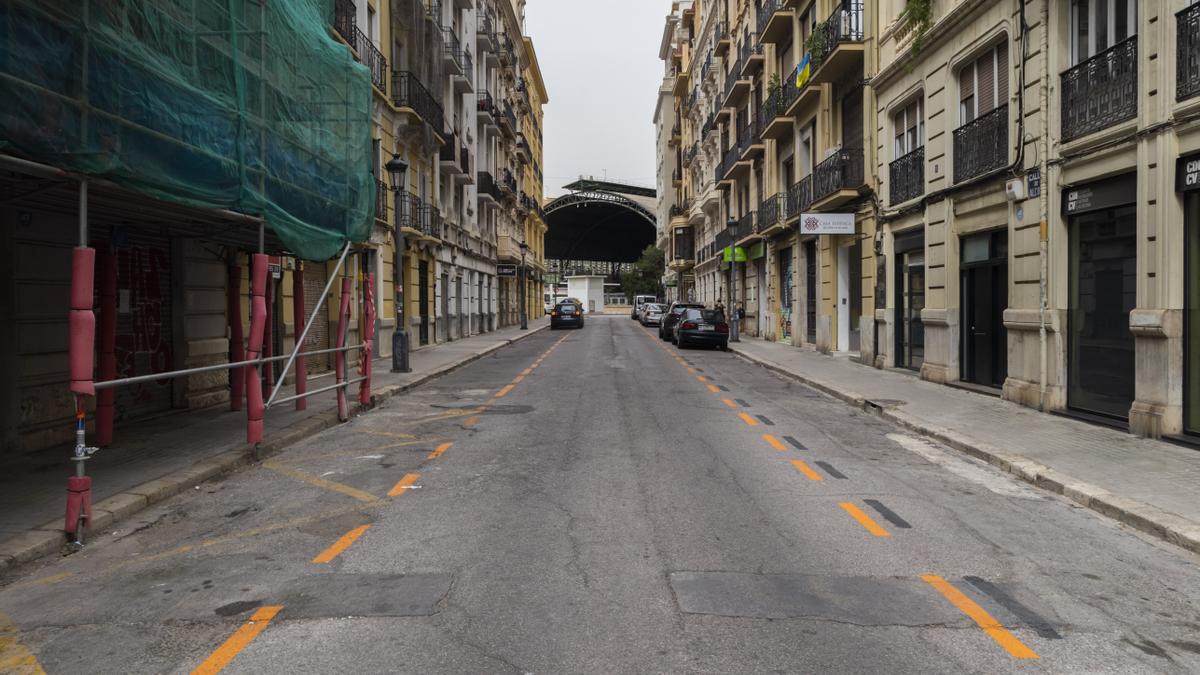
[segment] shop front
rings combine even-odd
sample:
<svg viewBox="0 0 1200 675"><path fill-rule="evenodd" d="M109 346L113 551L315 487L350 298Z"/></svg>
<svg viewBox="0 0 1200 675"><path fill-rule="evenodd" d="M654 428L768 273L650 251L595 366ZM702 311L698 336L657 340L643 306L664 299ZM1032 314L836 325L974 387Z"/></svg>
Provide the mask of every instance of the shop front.
<svg viewBox="0 0 1200 675"><path fill-rule="evenodd" d="M1189 434L1200 434L1200 267L1200 154L1180 159L1177 169L1177 189L1183 194L1184 214L1185 257L1184 376L1184 431Z"/></svg>
<svg viewBox="0 0 1200 675"><path fill-rule="evenodd" d="M1135 395L1135 339L1130 329L1129 317L1136 304L1137 255L1136 174L1131 173L1063 190L1063 208L1069 230L1068 386L1067 397L1068 407L1078 412L1126 420Z"/></svg>
<svg viewBox="0 0 1200 675"><path fill-rule="evenodd" d="M924 361L924 325L920 315L925 306L925 245L924 230L923 226L916 230L897 234L894 240L894 280L896 297L895 366L919 371Z"/></svg>

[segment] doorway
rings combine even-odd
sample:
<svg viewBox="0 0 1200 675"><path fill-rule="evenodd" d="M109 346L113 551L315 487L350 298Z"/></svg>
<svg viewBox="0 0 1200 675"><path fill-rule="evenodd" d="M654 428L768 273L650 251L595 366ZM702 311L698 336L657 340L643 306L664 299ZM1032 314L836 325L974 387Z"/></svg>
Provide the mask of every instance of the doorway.
<svg viewBox="0 0 1200 675"><path fill-rule="evenodd" d="M806 274L806 334L807 342L816 343L816 315L817 293L817 249L815 240L809 240L804 243Z"/></svg>
<svg viewBox="0 0 1200 675"><path fill-rule="evenodd" d="M421 259L418 264L418 308L420 320L419 325L419 345L423 346L429 344L429 329L430 319L429 315L430 305L430 292L429 281L430 273L428 260Z"/></svg>
<svg viewBox="0 0 1200 675"><path fill-rule="evenodd" d="M921 312L925 306L925 274L924 235L923 231L902 239L897 237L895 276L897 308L896 353L895 363L897 367L915 370L919 370L923 363L924 351L924 333Z"/></svg>
<svg viewBox="0 0 1200 675"><path fill-rule="evenodd" d="M1185 302L1184 363L1185 374L1184 391L1184 431L1191 434L1200 434L1200 350L1195 349L1200 340L1200 192L1188 192L1185 201L1185 225L1186 247L1185 276L1187 280L1185 287Z"/></svg>
<svg viewBox="0 0 1200 675"><path fill-rule="evenodd" d="M1007 375L1007 338L1002 316L1008 302L1007 230L979 234L964 238L961 243L961 306L962 310L961 377L963 381L990 387L1002 387Z"/></svg>
<svg viewBox="0 0 1200 675"><path fill-rule="evenodd" d="M448 341L452 339L451 322L451 317L449 312L450 306L450 299L449 295L450 289L450 279L448 273L443 273L441 277L440 291L441 295L441 323L444 334L443 339Z"/></svg>
<svg viewBox="0 0 1200 675"><path fill-rule="evenodd" d="M837 248L837 328L836 351L844 352L849 350L850 322L849 292L850 254L850 248L842 246Z"/></svg>
<svg viewBox="0 0 1200 675"><path fill-rule="evenodd" d="M768 314L767 310L766 277L766 273L767 257L764 255L756 264L757 273L756 286L756 308L757 336L762 337L766 335L767 331L767 322ZM758 244L762 247L766 244Z"/></svg>
<svg viewBox="0 0 1200 675"><path fill-rule="evenodd" d="M463 338L467 336L468 329L466 324L467 318L464 312L463 285L463 278L460 276L455 278L456 296L456 309L458 320L458 337Z"/></svg>
<svg viewBox="0 0 1200 675"><path fill-rule="evenodd" d="M792 335L793 289L792 259L793 249L789 247L778 252L780 286L779 290L780 304L780 327L777 338L780 342L790 342Z"/></svg>
<svg viewBox="0 0 1200 675"><path fill-rule="evenodd" d="M1077 410L1126 420L1135 395L1135 340L1129 326L1129 315L1136 303L1136 210L1133 204L1071 216L1070 221L1070 299L1068 345L1069 357L1068 406Z"/></svg>

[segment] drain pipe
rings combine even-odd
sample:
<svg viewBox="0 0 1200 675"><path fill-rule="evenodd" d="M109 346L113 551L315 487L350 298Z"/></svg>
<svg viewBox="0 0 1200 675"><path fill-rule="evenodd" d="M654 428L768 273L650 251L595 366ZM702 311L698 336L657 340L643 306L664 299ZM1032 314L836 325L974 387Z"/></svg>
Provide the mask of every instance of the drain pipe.
<svg viewBox="0 0 1200 675"><path fill-rule="evenodd" d="M1048 163L1050 141L1047 128L1041 135L1039 164L1043 166L1043 186L1040 192L1039 207L1041 218L1039 236L1039 340L1040 356L1039 391L1039 409L1043 412L1047 411L1046 401L1048 369L1048 338L1047 323L1048 301L1048 274L1049 198L1047 187L1053 184L1048 175L1050 167ZM1042 64L1041 88L1043 111L1048 104L1049 98L1049 0L1044 0L1042 4L1040 53ZM1025 0L1018 0L1021 11L1021 19L1024 24ZM1023 60L1022 71L1026 67ZM1024 43L1021 48L1025 51Z"/></svg>

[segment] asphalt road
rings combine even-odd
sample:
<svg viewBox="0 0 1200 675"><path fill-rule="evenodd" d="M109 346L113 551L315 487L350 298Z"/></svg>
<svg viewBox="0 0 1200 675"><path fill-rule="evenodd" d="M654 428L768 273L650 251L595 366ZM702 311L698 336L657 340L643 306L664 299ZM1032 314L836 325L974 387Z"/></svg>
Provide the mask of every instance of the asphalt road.
<svg viewBox="0 0 1200 675"><path fill-rule="evenodd" d="M236 673L483 672L553 673L680 672L1200 672L1200 559L1139 534L723 352L675 349L625 317L591 317L583 330L542 332L304 442L260 466L199 486L96 538L84 552L22 569L0 588L0 671L32 656L49 672L232 672Z"/></svg>

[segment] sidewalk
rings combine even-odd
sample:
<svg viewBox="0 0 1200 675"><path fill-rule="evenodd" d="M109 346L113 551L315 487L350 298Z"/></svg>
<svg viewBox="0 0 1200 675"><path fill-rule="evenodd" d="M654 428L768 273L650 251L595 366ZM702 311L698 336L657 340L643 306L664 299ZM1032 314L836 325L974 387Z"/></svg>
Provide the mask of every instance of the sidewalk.
<svg viewBox="0 0 1200 675"><path fill-rule="evenodd" d="M296 411L292 403L272 409L265 416L264 440L257 452L245 442L246 412L230 412L228 405L171 414L115 430L113 445L98 452L88 463L88 473L93 477L94 527L103 528L146 507L216 475L271 454L297 440L337 424L335 391L310 397L307 411ZM73 470L68 446L12 458L0 465L0 569L56 551L64 544L63 526L66 480ZM417 350L410 354L411 373L390 373L390 360L376 360L373 365L373 392L376 402L428 381L524 337L548 328L548 321L532 321L529 331L513 327ZM332 375L310 380L310 389L333 384ZM352 415L356 409L358 385L351 385ZM350 376L358 376L356 361Z"/></svg>
<svg viewBox="0 0 1200 675"><path fill-rule="evenodd" d="M1086 507L1193 552L1200 553L1200 450L1137 437L1117 430L1041 412L994 397L920 380L912 375L863 366L848 359L749 338L730 346L745 358L807 384L861 408L878 412L882 417L987 462L1037 486L1062 495Z"/></svg>

